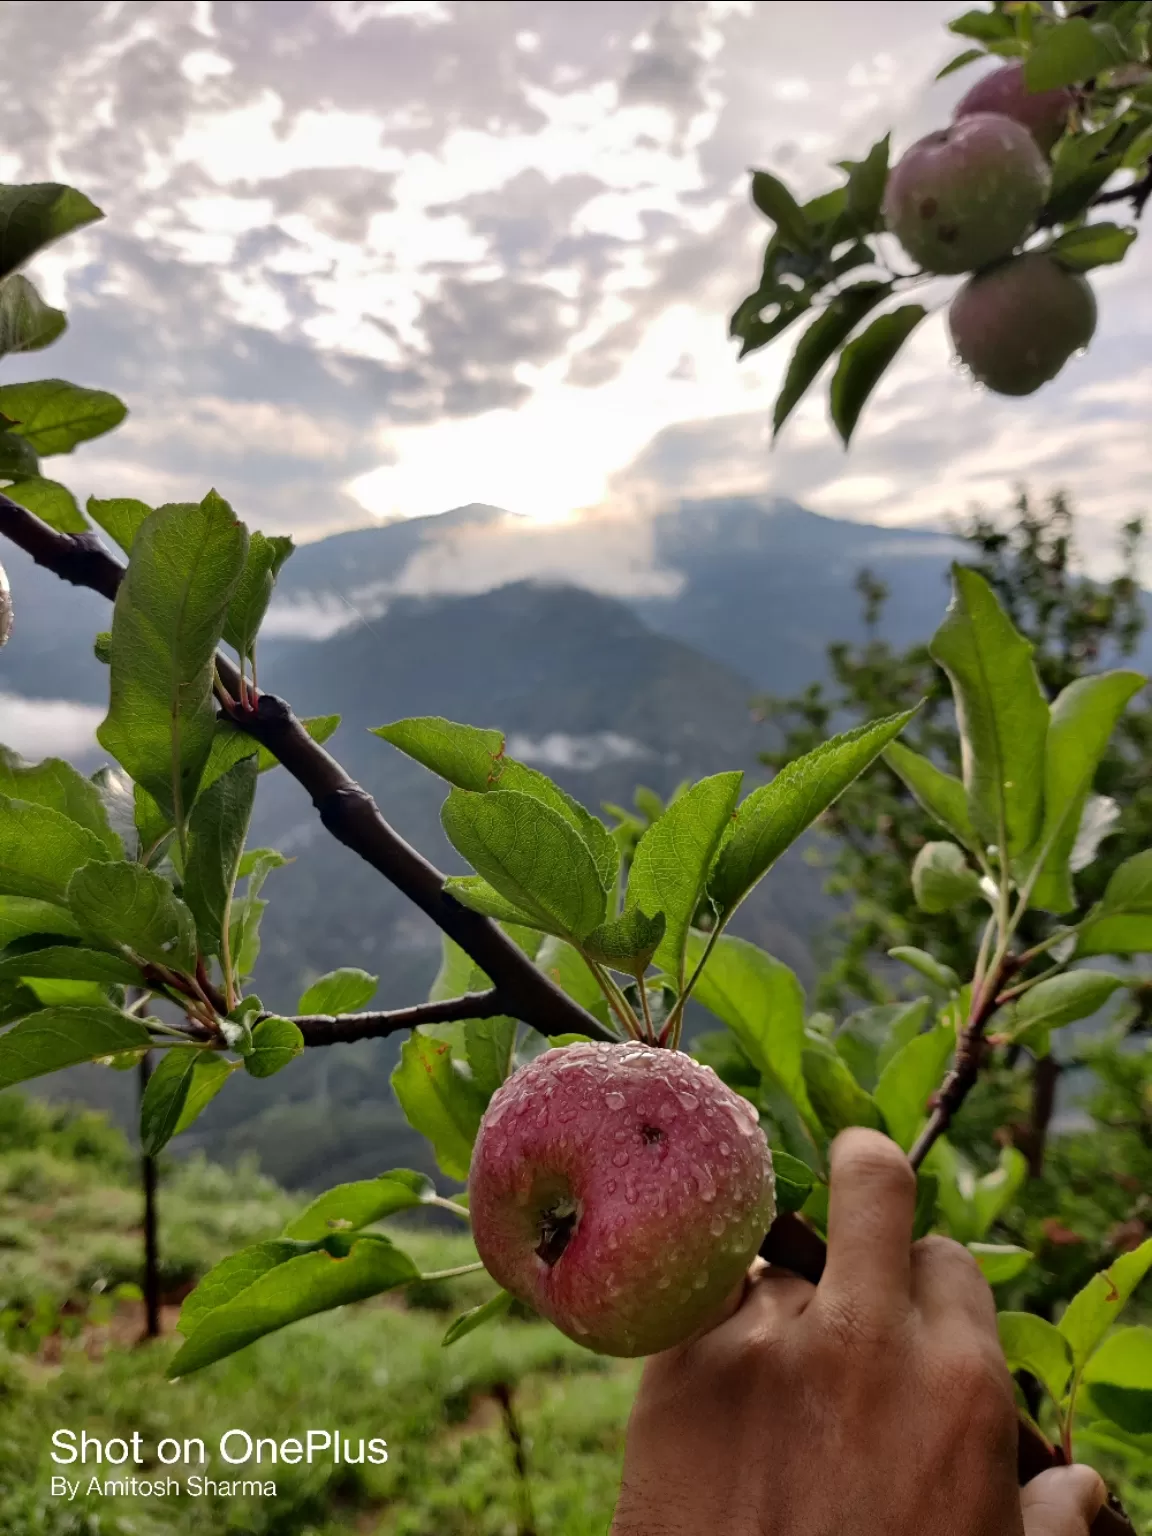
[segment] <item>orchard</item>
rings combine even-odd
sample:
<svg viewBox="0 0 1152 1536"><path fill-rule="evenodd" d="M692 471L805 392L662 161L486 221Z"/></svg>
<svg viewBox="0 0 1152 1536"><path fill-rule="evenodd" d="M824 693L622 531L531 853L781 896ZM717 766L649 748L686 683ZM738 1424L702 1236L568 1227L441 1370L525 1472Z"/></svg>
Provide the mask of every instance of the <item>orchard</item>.
<svg viewBox="0 0 1152 1536"><path fill-rule="evenodd" d="M118 1070L157 1060L141 1102L141 1144L154 1157L239 1075L269 1078L306 1050L403 1033L394 1095L458 1194L404 1168L326 1191L277 1238L241 1250L214 1268L184 1302L171 1377L202 1370L299 1319L429 1278L377 1223L431 1205L469 1227L493 1296L452 1323L444 1344L526 1305L592 1351L640 1357L678 1345L720 1317L756 1255L818 1279L827 1229L829 1144L846 1126L868 1125L897 1143L918 1175L917 1236L939 1230L964 1243L998 1297L1009 1297L1035 1255L996 1238L996 1224L1029 1171L1017 1148L1004 1147L996 1171L976 1179L949 1138L982 1074L1005 1061L1044 1062L1055 1032L1125 999L1134 957L1152 952L1152 848L1125 858L1091 902L1080 895L1106 835L1097 772L1146 678L1117 668L1046 690L1027 642L982 574L959 564L929 655L952 692L959 775L902 742L918 704L833 736L749 788L739 768L688 785L642 827L607 824L539 771L512 757L499 727L420 716L380 724L380 752L401 752L444 782L443 831L473 873L447 878L400 836L324 746L337 718L302 719L256 684L257 637L292 541L250 530L222 494L157 507L115 496L78 503L40 464L118 425L126 407L100 390L52 380L0 387L0 532L61 578L110 600L109 630L92 639L108 671L108 707L97 736L110 764L89 779L58 758L30 765L5 752L0 801L0 1088L90 1061ZM890 162L886 137L831 190L801 204L776 176L755 172L751 197L773 226L758 287L731 319L744 356L805 321L775 406L775 432L832 359L831 418L847 444L870 394L929 309L903 296L949 277L947 331L972 380L1007 397L1037 392L1091 343L1098 311L1089 273L1124 258L1138 231L1096 213L1127 204L1135 221L1152 191L1152 4L1024 5L969 11L951 26L971 46L948 67L991 64L946 122ZM936 829L905 873L923 911L979 910L979 936L960 969L919 946L892 948L915 995L841 1019L808 1011L797 979L778 959L727 931L748 894L863 774L893 773ZM327 830L395 886L442 931L442 968L426 1004L361 1013L354 966L320 980L292 1016L270 1013L251 989L267 882L288 861L247 841L258 779L268 771L292 776ZM1152 1264L1151 1238L1088 1279L1055 1322L1002 1306L999 1339L1018 1388L1020 1480L1074 1457L1081 1432L1140 1449L1152 1428L1149 1330L1110 1331ZM66 325L19 269L41 248L102 216L80 191L43 183L0 188L0 354L47 347ZM728 1052L698 1062L683 1033L690 1003L729 1031ZM0 579L0 644L20 621L20 594ZM1132 1531L1115 1499L1092 1529Z"/></svg>

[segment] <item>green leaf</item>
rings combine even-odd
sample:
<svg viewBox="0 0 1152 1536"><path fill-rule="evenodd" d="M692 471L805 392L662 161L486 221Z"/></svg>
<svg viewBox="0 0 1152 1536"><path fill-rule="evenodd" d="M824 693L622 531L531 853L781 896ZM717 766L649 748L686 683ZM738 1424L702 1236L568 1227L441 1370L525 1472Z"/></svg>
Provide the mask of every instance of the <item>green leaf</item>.
<svg viewBox="0 0 1152 1536"><path fill-rule="evenodd" d="M601 923L585 940L582 947L585 954L594 961L617 971L642 979L664 937L667 922L662 912L651 918L634 908L625 911L621 917Z"/></svg>
<svg viewBox="0 0 1152 1536"><path fill-rule="evenodd" d="M780 237L797 250L807 250L813 242L813 231L804 213L789 190L778 178L767 172L752 171L751 193L754 206L775 224Z"/></svg>
<svg viewBox="0 0 1152 1536"><path fill-rule="evenodd" d="M491 1018L467 1020L464 1025L465 1055L471 1070L473 1083L486 1102L509 1075L518 1026L517 1021L509 1017L495 1016Z"/></svg>
<svg viewBox="0 0 1152 1536"><path fill-rule="evenodd" d="M64 1005L44 1008L29 1015L0 1036L0 1089L71 1066L150 1044L149 1034L143 1024L107 1004Z"/></svg>
<svg viewBox="0 0 1152 1536"><path fill-rule="evenodd" d="M1102 971L1079 969L1039 982L1015 1001L998 1022L999 1031L1010 1034L1013 1040L1026 1045L1035 1040L1042 1040L1048 1031L1091 1016L1099 1010L1122 984L1121 978Z"/></svg>
<svg viewBox="0 0 1152 1536"><path fill-rule="evenodd" d="M0 186L0 274L6 274L23 265L39 250L74 230L103 217L103 213L83 194L68 186L53 183Z"/></svg>
<svg viewBox="0 0 1152 1536"><path fill-rule="evenodd" d="M1025 872L1030 873L1044 848L1049 850L1032 892L1031 904L1049 912L1064 913L1073 910L1077 903L1069 865L1085 802L1113 731L1131 699L1146 685L1143 675L1130 671L1115 671L1076 680L1066 687L1051 705L1045 760L1044 795L1044 821L1035 847L1024 861Z"/></svg>
<svg viewBox="0 0 1152 1536"><path fill-rule="evenodd" d="M1047 1320L1031 1313L999 1312L997 1322L1001 1344L1010 1372L1026 1371L1042 1383L1056 1402L1060 1402L1071 1375L1073 1362L1067 1339Z"/></svg>
<svg viewBox="0 0 1152 1536"><path fill-rule="evenodd" d="M937 1218L938 1180L931 1172L917 1171L917 1194L914 1215L912 1238L914 1242L927 1235L933 1228Z"/></svg>
<svg viewBox="0 0 1152 1536"><path fill-rule="evenodd" d="M525 794L539 801L567 821L579 835L590 851L602 886L606 893L614 893L618 881L620 856L617 844L603 823L544 774L508 757L503 760L495 789Z"/></svg>
<svg viewBox="0 0 1152 1536"><path fill-rule="evenodd" d="M1032 1262L1034 1255L1027 1249L1013 1245L1001 1245L970 1241L966 1246L976 1260L985 1279L990 1286L1004 1284L1019 1277Z"/></svg>
<svg viewBox="0 0 1152 1536"><path fill-rule="evenodd" d="M820 1125L806 1085L803 1055L806 1040L804 1030L804 992L797 977L787 966L748 941L723 934L715 943L694 990L694 999L728 1026L757 1070L780 1087L811 1127ZM688 939L688 961L693 969L699 964L708 940L694 931Z"/></svg>
<svg viewBox="0 0 1152 1536"><path fill-rule="evenodd" d="M897 946L887 951L888 955L915 970L933 985L949 994L957 990L960 984L958 975L951 967L941 962L924 950L914 946Z"/></svg>
<svg viewBox="0 0 1152 1536"><path fill-rule="evenodd" d="M974 1181L971 1192L970 1204L975 1238L983 1239L996 1221L1011 1204L1027 1179L1029 1172L1027 1158L1015 1147L1001 1148L997 1167Z"/></svg>
<svg viewBox="0 0 1152 1536"><path fill-rule="evenodd" d="M118 953L185 974L195 973L196 937L192 913L164 878L135 863L102 861L85 864L72 877L67 889L67 903L82 932L98 944Z"/></svg>
<svg viewBox="0 0 1152 1536"><path fill-rule="evenodd" d="M1145 850L1124 861L1114 872L1107 885L1101 905L1102 911L1108 915L1152 915L1152 850Z"/></svg>
<svg viewBox="0 0 1152 1536"><path fill-rule="evenodd" d="M800 1210L805 1203L816 1181L814 1173L801 1160L782 1150L773 1147L771 1154L775 1178L776 1202L777 1215Z"/></svg>
<svg viewBox="0 0 1152 1536"><path fill-rule="evenodd" d="M881 206L887 180L890 154L890 134L886 135L873 145L864 160L851 163L846 191L845 209L842 222L859 234L871 234L882 228ZM890 285L884 284L885 289L890 292Z"/></svg>
<svg viewBox="0 0 1152 1536"><path fill-rule="evenodd" d="M1013 626L987 581L977 571L953 566L953 597L944 619L929 645L930 654L948 675L952 685L961 737L964 779L971 821L982 841L999 846L1006 837L1007 853L1014 857L1032 846L1040 830L1043 811L1043 770L1049 711L1034 668L1031 645Z"/></svg>
<svg viewBox="0 0 1152 1536"><path fill-rule="evenodd" d="M892 284L873 280L848 288L832 299L809 326L796 345L775 404L773 416L773 440L828 360L846 340L861 321L892 293Z"/></svg>
<svg viewBox="0 0 1152 1536"><path fill-rule="evenodd" d="M847 448L862 410L873 390L910 335L928 311L920 304L909 304L879 317L860 335L845 346L830 387L830 407L833 422Z"/></svg>
<svg viewBox="0 0 1152 1536"><path fill-rule="evenodd" d="M177 1047L164 1052L160 1062L149 1079L140 1108L140 1130L142 1149L146 1156L156 1156L176 1133L194 1075L197 1060L206 1053L195 1047Z"/></svg>
<svg viewBox="0 0 1152 1536"><path fill-rule="evenodd" d="M1071 1299L1058 1324L1059 1330L1071 1347L1073 1362L1078 1369L1084 1366L1152 1265L1152 1237L1132 1252L1120 1256L1106 1269L1097 1274Z"/></svg>
<svg viewBox="0 0 1152 1536"><path fill-rule="evenodd" d="M1001 12L975 9L964 13L947 24L948 30L956 35L970 38L983 42L991 42L1011 39L1015 35L1012 20Z"/></svg>
<svg viewBox="0 0 1152 1536"><path fill-rule="evenodd" d="M138 529L128 570L117 595L113 624L110 711L96 733L100 741L175 823L182 822L191 808L217 732L213 696L214 657L230 598L242 570L248 534L223 500L211 491L200 505L170 505L159 508Z"/></svg>
<svg viewBox="0 0 1152 1536"><path fill-rule="evenodd" d="M36 978L52 978L95 982L103 986L126 985L140 986L142 982L139 969L115 955L72 945L49 945L45 947L9 955L0 951L0 980Z"/></svg>
<svg viewBox="0 0 1152 1536"><path fill-rule="evenodd" d="M969 817L966 791L961 780L944 772L929 760L900 742L893 742L884 752L884 761L901 779L925 812L971 850L978 850L979 842Z"/></svg>
<svg viewBox="0 0 1152 1536"><path fill-rule="evenodd" d="M86 506L89 517L112 538L124 553L130 554L137 532L154 509L142 502L132 498L100 499L89 496Z"/></svg>
<svg viewBox="0 0 1152 1536"><path fill-rule="evenodd" d="M204 956L224 956L224 940L229 934L232 901L255 797L257 768L255 757L250 755L214 782L197 800L188 821L188 848L182 888L183 898L193 914L199 947Z"/></svg>
<svg viewBox="0 0 1152 1536"><path fill-rule="evenodd" d="M12 274L0 280L0 356L39 350L56 341L68 326L65 313L46 304L32 282L21 274Z"/></svg>
<svg viewBox="0 0 1152 1536"><path fill-rule="evenodd" d="M16 799L0 794L0 893L34 898L64 906L69 881L77 869L91 861L108 858L109 848L99 835L49 806Z"/></svg>
<svg viewBox="0 0 1152 1536"><path fill-rule="evenodd" d="M404 1210L415 1208L435 1197L434 1185L425 1175L405 1169L397 1169L371 1179L338 1185L320 1195L284 1227L283 1236L291 1239L312 1240L322 1238L335 1229L360 1229Z"/></svg>
<svg viewBox="0 0 1152 1536"><path fill-rule="evenodd" d="M195 1053L192 1076L185 1095L184 1103L173 1134L177 1136L190 1127L215 1096L219 1093L232 1073L240 1065L213 1051L202 1050Z"/></svg>
<svg viewBox="0 0 1152 1536"><path fill-rule="evenodd" d="M1081 932L1076 949L1076 958L1110 954L1121 955L1152 952L1152 916L1134 915L1106 916L1092 922Z"/></svg>
<svg viewBox="0 0 1152 1536"><path fill-rule="evenodd" d="M462 789L482 793L493 787L503 754L505 739L503 731L457 724L440 717L412 717L376 728L372 732L450 783Z"/></svg>
<svg viewBox="0 0 1152 1536"><path fill-rule="evenodd" d="M244 1068L252 1077L265 1078L279 1072L304 1050L304 1037L299 1028L292 1020L280 1017L270 1017L257 1024L252 1032L252 1050L244 1058Z"/></svg>
<svg viewBox="0 0 1152 1536"><path fill-rule="evenodd" d="M1126 56L1113 28L1094 26L1082 17L1074 16L1060 21L1058 25L1045 28L1031 52L1026 57L1024 68L1024 83L1030 92L1040 92L1083 83L1115 65L1125 62Z"/></svg>
<svg viewBox="0 0 1152 1536"><path fill-rule="evenodd" d="M809 1098L821 1123L830 1136L852 1125L863 1125L878 1129L884 1129L881 1113L873 1098L858 1084L840 1054L826 1041L813 1039L809 1034L806 1039L802 1055L803 1072Z"/></svg>
<svg viewBox="0 0 1152 1536"><path fill-rule="evenodd" d="M845 1019L832 1038L833 1045L846 1062L858 1082L869 1092L873 1092L881 1074L888 1063L903 1046L918 1035L931 1009L930 998L922 997L907 1003L872 1006L855 1012ZM808 1032L816 1032L817 1014L808 1019Z"/></svg>
<svg viewBox="0 0 1152 1536"><path fill-rule="evenodd" d="M968 864L963 850L949 842L929 842L919 850L912 866L911 879L916 904L926 913L943 913L981 897L980 877Z"/></svg>
<svg viewBox="0 0 1152 1536"><path fill-rule="evenodd" d="M581 940L604 920L607 897L591 852L577 831L553 809L528 795L508 790L475 795L454 787L442 807L441 820L450 843L499 892L525 913L530 913L559 935Z"/></svg>
<svg viewBox="0 0 1152 1536"><path fill-rule="evenodd" d="M11 500L24 507L51 527L62 533L86 533L91 531L72 494L63 484L34 475L6 488L4 494Z"/></svg>
<svg viewBox="0 0 1152 1536"><path fill-rule="evenodd" d="M269 873L293 861L275 850L260 849L248 851L241 860L240 876L248 881L244 896L233 901L230 949L235 969L241 977L251 975L258 957L260 946L259 932L262 915L268 903L260 898L259 893Z"/></svg>
<svg viewBox="0 0 1152 1536"><path fill-rule="evenodd" d="M37 476L39 469L39 458L30 444L10 430L0 430L0 480L18 480ZM4 494L10 494L11 487L7 487ZM0 429L4 421L0 418Z"/></svg>
<svg viewBox="0 0 1152 1536"><path fill-rule="evenodd" d="M402 1046L400 1061L391 1078L393 1089L409 1124L431 1142L439 1167L450 1177L463 1181L467 1179L472 1147L484 1108L484 1101L474 1084L463 1075L452 1058L449 1044L413 1032Z"/></svg>
<svg viewBox="0 0 1152 1536"><path fill-rule="evenodd" d="M26 764L15 754L0 747L0 793L16 801L30 802L59 812L73 822L95 834L111 857L120 859L124 852L122 843L109 824L105 803L97 786L61 758L49 758L35 764Z"/></svg>
<svg viewBox="0 0 1152 1536"><path fill-rule="evenodd" d="M487 1301L466 1311L455 1319L449 1327L442 1340L442 1347L448 1347L480 1327L499 1318L507 1312L513 1300L510 1293L502 1290Z"/></svg>
<svg viewBox="0 0 1152 1536"><path fill-rule="evenodd" d="M935 80L940 80L972 63L987 57L983 49L968 49L951 59L935 76Z"/></svg>
<svg viewBox="0 0 1152 1536"><path fill-rule="evenodd" d="M887 718L869 722L830 740L784 767L770 783L753 791L737 809L732 835L720 850L709 890L724 921L778 858L885 748L913 717L914 709Z"/></svg>
<svg viewBox="0 0 1152 1536"><path fill-rule="evenodd" d="M1136 229L1109 223L1088 224L1063 232L1051 245L1050 252L1060 265L1071 271L1084 272L1104 265L1120 263L1137 236Z"/></svg>
<svg viewBox="0 0 1152 1536"><path fill-rule="evenodd" d="M337 1015L361 1010L370 1002L377 990L379 977L358 968L346 967L335 970L320 977L308 987L299 1000L297 1012L303 1014Z"/></svg>
<svg viewBox="0 0 1152 1536"><path fill-rule="evenodd" d="M905 1151L909 1150L929 1113L928 1100L940 1087L956 1046L956 1037L952 1028L942 1026L913 1038L895 1054L882 1071L873 1096L883 1115L889 1134Z"/></svg>
<svg viewBox="0 0 1152 1536"><path fill-rule="evenodd" d="M603 1023L608 1023L608 1004L598 984L576 948L555 936L550 936L544 940L536 956L536 965L570 997ZM483 978L482 986L487 984L487 978Z"/></svg>
<svg viewBox="0 0 1152 1536"><path fill-rule="evenodd" d="M444 891L467 908L498 921L534 927L543 932L551 932L554 925L547 919L533 912L525 911L502 895L480 876L452 876L445 881Z"/></svg>
<svg viewBox="0 0 1152 1536"><path fill-rule="evenodd" d="M56 379L0 386L0 413L16 424L10 429L25 439L40 456L69 453L80 443L102 435L118 426L127 415L127 408L117 397L104 391L89 389Z"/></svg>
<svg viewBox="0 0 1152 1536"><path fill-rule="evenodd" d="M282 536L268 536L257 530L250 534L247 554L243 570L228 607L222 638L243 657L251 656L255 648L257 635L268 608L279 571L294 549L292 538Z"/></svg>
<svg viewBox="0 0 1152 1536"><path fill-rule="evenodd" d="M246 757L256 754L259 773L264 773L279 766L279 760L266 748L245 731L226 720L217 719L210 753L201 778L200 793L204 792L219 778ZM314 742L322 744L332 736L342 720L338 714L303 719L298 722Z"/></svg>
<svg viewBox="0 0 1152 1536"><path fill-rule="evenodd" d="M723 837L730 826L744 774L738 771L707 777L681 795L644 831L636 847L628 880L625 911L665 915L664 935L655 952L656 962L683 983L685 946L691 922L703 895L710 870Z"/></svg>
<svg viewBox="0 0 1152 1536"><path fill-rule="evenodd" d="M338 1243L339 1234L326 1240L329 1248L292 1244L282 1239L275 1245L284 1256L258 1273L251 1283L202 1315L168 1369L169 1377L180 1377L233 1353L261 1337L299 1319L370 1297L418 1278L419 1272L410 1258L381 1235L358 1236L349 1243ZM211 1272L201 1287L212 1280ZM186 1320L181 1312L181 1331Z"/></svg>
<svg viewBox="0 0 1152 1536"><path fill-rule="evenodd" d="M1152 1434L1152 1327L1136 1326L1119 1330L1104 1341L1084 1368L1083 1380L1091 1385L1093 1399L1107 1415L1127 1431L1137 1434Z"/></svg>
<svg viewBox="0 0 1152 1536"><path fill-rule="evenodd" d="M54 935L69 938L80 938L79 930L74 920L64 907L51 902L20 896L0 896L0 950L19 940L33 935L42 936Z"/></svg>

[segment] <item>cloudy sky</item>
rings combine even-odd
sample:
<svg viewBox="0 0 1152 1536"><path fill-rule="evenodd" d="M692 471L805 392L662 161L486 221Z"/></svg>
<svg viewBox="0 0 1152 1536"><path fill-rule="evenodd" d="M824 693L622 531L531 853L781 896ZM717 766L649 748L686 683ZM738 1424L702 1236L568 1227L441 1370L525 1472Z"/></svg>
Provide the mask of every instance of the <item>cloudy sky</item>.
<svg viewBox="0 0 1152 1536"><path fill-rule="evenodd" d="M591 507L627 509L682 495L770 492L792 495L819 512L887 523L930 522L975 500L1002 502L1016 481L1071 488L1086 514L1112 526L1148 501L1148 448L1152 393L1152 241L1097 281L1102 315L1092 351L1037 397L1016 403L977 393L950 365L941 317L923 326L873 403L848 456L838 447L817 391L770 453L765 428L787 345L737 363L726 316L753 285L767 228L748 205L747 167L774 168L806 196L832 183L829 162L862 151L890 125L900 146L946 119L968 76L932 86L933 72L956 50L942 26L956 5L765 0L283 0L226 4L203 0L11 0L0 9L0 179L71 181L105 208L107 221L45 253L32 270L52 300L68 303L73 329L51 355L51 373L122 393L132 413L123 430L53 466L78 492L182 500L216 484L251 524L305 538L383 517L422 515L477 500L552 521ZM5 366L5 379L42 375L45 356Z"/></svg>

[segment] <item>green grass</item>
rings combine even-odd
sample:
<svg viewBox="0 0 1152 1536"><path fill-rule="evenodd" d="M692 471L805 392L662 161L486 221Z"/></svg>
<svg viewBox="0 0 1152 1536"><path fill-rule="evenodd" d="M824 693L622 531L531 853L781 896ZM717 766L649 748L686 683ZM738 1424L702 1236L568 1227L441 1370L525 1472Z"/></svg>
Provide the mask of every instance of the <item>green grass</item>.
<svg viewBox="0 0 1152 1536"><path fill-rule="evenodd" d="M176 1384L164 1378L179 1337L139 1346L140 1304L108 1301L116 1286L140 1280L140 1200L128 1147L94 1115L73 1116L3 1095L0 1101L0 1308L10 1349L0 1352L0 1529L8 1536L360 1536L516 1536L525 1496L495 1388L508 1385L527 1448L529 1496L539 1536L603 1536L610 1521L638 1365L604 1360L572 1344L546 1324L512 1317L443 1349L441 1340L451 1317L493 1294L483 1274L427 1284L301 1323ZM195 1159L170 1165L162 1185L161 1232L165 1282L175 1297L225 1253L278 1231L304 1201L288 1196L249 1166L229 1171ZM51 1498L51 1476L121 1475L99 1467L61 1467L51 1462L51 1433L64 1426L106 1439L139 1432L146 1448L165 1438L202 1437L212 1465L171 1469L221 1479L266 1476L277 1482L276 1499L79 1497L73 1504ZM388 1441L386 1465L335 1467L323 1452L312 1467L230 1468L216 1453L219 1436L233 1426L276 1441L317 1428ZM425 1271L451 1267L476 1257L467 1234L417 1228L398 1220L386 1227ZM154 1462L136 1475L163 1473Z"/></svg>

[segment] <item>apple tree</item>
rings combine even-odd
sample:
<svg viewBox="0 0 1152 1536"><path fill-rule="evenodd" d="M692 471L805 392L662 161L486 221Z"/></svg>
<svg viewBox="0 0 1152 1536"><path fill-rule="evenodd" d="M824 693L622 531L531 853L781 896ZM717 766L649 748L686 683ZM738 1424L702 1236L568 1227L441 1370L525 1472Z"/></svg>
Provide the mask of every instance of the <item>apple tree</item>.
<svg viewBox="0 0 1152 1536"><path fill-rule="evenodd" d="M999 0L991 7L968 10L949 24L966 47L941 70L941 77L978 63L993 65L958 102L951 122L924 136L891 165L888 134L859 161L840 161L841 183L801 203L774 173L753 171L751 201L772 226L757 285L731 316L730 333L747 356L801 325L772 414L775 436L833 358L828 407L836 430L847 446L870 396L911 335L949 292L940 279L965 277L948 302L948 327L957 362L976 384L1006 396L1032 395L1091 343L1098 311L1088 272L1124 260L1138 233L1135 223L1152 193L1152 4L1115 0L1092 3Z"/></svg>
<svg viewBox="0 0 1152 1536"><path fill-rule="evenodd" d="M428 1278L378 1223L400 1211L431 1204L472 1225L479 1259L501 1288L450 1327L445 1343L499 1316L513 1297L603 1352L643 1354L697 1328L755 1252L817 1279L823 1263L829 1141L848 1124L871 1125L899 1143L920 1175L918 1233L937 1228L968 1244L993 1288L1007 1285L1033 1262L1027 1248L994 1240L1022 1168L1009 1154L995 1176L972 1179L949 1136L990 1056L1010 1049L1044 1059L1054 1031L1094 1014L1124 991L1112 959L1152 948L1152 849L1116 867L1098 901L1074 920L1073 850L1108 742L1145 679L1124 669L1082 677L1049 698L1025 640L978 571L956 567L952 601L930 648L953 689L962 767L959 776L899 741L916 705L830 738L754 786L736 769L685 787L641 832L612 830L543 774L510 756L500 729L423 716L380 725L381 751L400 751L444 781L443 830L473 873L447 878L404 840L322 744L339 724L333 716L304 721L256 684L257 636L291 542L249 529L215 490L198 502L151 507L139 501L37 495L38 455L66 451L99 429L55 406L49 385L0 392L17 471L0 499L0 531L65 581L95 589L113 602L111 628L94 641L108 668L108 709L97 736L111 763L90 779L60 760L28 765L8 754L0 803L0 1088L89 1061L131 1067L148 1051L161 1057L141 1102L141 1143L153 1155L182 1133L236 1074L269 1078L305 1050L404 1033L394 1094L461 1196L403 1168L324 1192L275 1239L243 1249L213 1269L184 1303L172 1376L199 1370L301 1318ZM962 971L917 948L900 957L924 982L916 999L860 1020L809 1014L797 977L770 955L727 931L735 912L788 848L881 758L900 775L939 829L908 874L925 903L981 902L981 934ZM247 843L259 775L283 770L307 793L323 825L441 928L444 960L427 1003L387 1012L362 1011L376 980L349 966L313 983L290 1016L269 1011L251 989L262 915L283 855ZM1030 1410L1021 1391L1020 1479L1072 1455L1074 1433L1091 1430L1138 1449L1152 1422L1147 1330L1109 1331L1152 1263L1152 1239L1087 1281L1056 1324L1007 1309L1000 1327L1009 1367L1043 1381L1048 1399ZM10 270L69 227L42 210L73 206L66 188L3 188L9 230L25 231ZM716 1069L683 1048L690 1000L729 1031L731 1056ZM1113 1504L1097 1519L1100 1532L1131 1529Z"/></svg>

